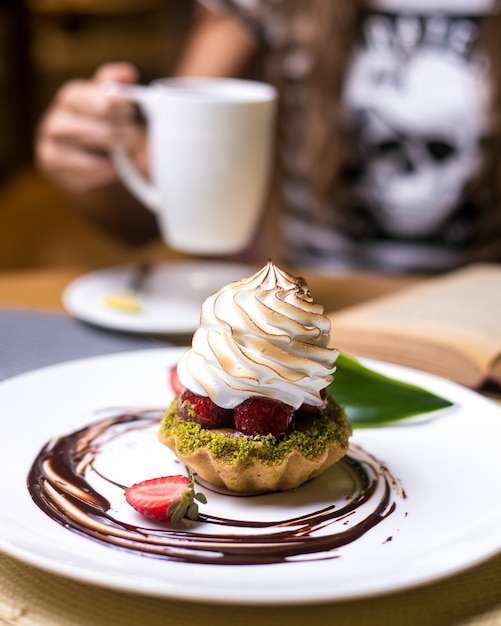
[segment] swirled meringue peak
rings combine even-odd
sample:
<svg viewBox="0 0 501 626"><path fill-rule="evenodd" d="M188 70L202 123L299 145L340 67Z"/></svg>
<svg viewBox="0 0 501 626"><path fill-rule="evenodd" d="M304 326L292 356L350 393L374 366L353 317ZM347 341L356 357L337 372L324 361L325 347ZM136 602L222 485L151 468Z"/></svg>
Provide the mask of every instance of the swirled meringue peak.
<svg viewBox="0 0 501 626"><path fill-rule="evenodd" d="M178 375L181 383L193 392L210 398L217 405L224 408L233 408L251 396L268 397L298 408L304 403L319 407L323 403L319 393L332 381L338 350L328 347L330 336L330 321L323 313L323 306L314 303L305 280L291 276L269 261L261 270L251 277L229 284L207 298L201 309L200 325L193 336L192 346L183 356L178 365Z"/></svg>

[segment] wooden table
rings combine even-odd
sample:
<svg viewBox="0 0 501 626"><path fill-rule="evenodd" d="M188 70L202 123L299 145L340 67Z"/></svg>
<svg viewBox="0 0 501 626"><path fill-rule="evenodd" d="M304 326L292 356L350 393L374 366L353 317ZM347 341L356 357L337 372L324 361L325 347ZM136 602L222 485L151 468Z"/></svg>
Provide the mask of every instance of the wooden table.
<svg viewBox="0 0 501 626"><path fill-rule="evenodd" d="M0 553L0 624L20 624L32 626L105 626L112 624L119 626L138 624L145 626L183 626L202 623L206 626L229 624L272 626L302 626L312 620L318 623L358 626L369 624L373 626L443 626L447 625L494 626L501 624L501 555L467 571L430 585L379 597L322 605L287 607L264 607L205 605L136 596L69 580L39 570ZM86 271L84 267L0 272L0 306L63 311L60 296L65 284ZM408 284L413 279L402 277L341 276L327 278L305 274L316 301L322 302L328 312L383 294ZM474 515L475 511L469 510L465 494L465 514Z"/></svg>

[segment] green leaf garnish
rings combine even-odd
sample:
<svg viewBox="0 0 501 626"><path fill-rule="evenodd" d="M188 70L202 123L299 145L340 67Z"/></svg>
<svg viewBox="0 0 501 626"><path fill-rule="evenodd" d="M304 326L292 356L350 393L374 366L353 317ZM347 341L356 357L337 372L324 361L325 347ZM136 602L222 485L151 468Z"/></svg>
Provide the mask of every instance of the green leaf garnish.
<svg viewBox="0 0 501 626"><path fill-rule="evenodd" d="M207 504L207 500L206 495L201 492L199 492L194 495L194 499L202 503L203 504Z"/></svg>
<svg viewBox="0 0 501 626"><path fill-rule="evenodd" d="M353 427L361 428L387 425L408 418L427 413L452 406L453 403L418 386L400 381L383 375L364 366L355 359L342 353L337 357L335 379L328 387L328 391L340 405L344 406L349 420Z"/></svg>
<svg viewBox="0 0 501 626"><path fill-rule="evenodd" d="M170 521L173 526L178 526L184 518L187 518L194 521L198 520L199 508L197 503L195 500L206 505L207 501L206 495L200 492L195 493L194 476L190 475L190 484L184 491L182 497L171 504L166 511L167 516L170 517Z"/></svg>

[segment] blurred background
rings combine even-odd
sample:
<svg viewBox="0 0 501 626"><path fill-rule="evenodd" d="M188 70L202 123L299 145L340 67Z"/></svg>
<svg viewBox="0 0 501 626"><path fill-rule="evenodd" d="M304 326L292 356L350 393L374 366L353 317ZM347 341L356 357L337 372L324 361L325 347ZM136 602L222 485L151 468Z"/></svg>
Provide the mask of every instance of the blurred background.
<svg viewBox="0 0 501 626"><path fill-rule="evenodd" d="M89 77L101 62L129 60L140 68L142 82L147 82L157 77L167 75L175 62L188 26L193 8L193 0L0 0L0 271L21 268L87 264L102 265L134 260L136 256L164 255L163 249L133 251L102 234L72 211L59 194L33 167L33 137L39 117L61 84L73 77Z"/></svg>

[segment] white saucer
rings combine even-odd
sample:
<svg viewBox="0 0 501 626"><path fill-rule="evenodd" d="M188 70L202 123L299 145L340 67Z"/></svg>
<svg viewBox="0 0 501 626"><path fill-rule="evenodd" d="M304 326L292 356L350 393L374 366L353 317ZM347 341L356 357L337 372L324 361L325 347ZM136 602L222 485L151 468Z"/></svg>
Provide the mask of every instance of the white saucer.
<svg viewBox="0 0 501 626"><path fill-rule="evenodd" d="M105 300L110 296L125 290L130 286L137 268L133 266L122 266L103 269L86 274L71 282L63 292L62 301L67 312L78 319L96 325L116 330L140 333L174 334L191 333L198 327L201 303L212 293L228 283L252 275L257 270L249 265L220 262L173 262L155 264L149 272L141 287L140 295L141 307L140 311L128 311L110 307Z"/></svg>

